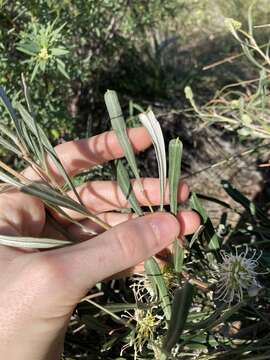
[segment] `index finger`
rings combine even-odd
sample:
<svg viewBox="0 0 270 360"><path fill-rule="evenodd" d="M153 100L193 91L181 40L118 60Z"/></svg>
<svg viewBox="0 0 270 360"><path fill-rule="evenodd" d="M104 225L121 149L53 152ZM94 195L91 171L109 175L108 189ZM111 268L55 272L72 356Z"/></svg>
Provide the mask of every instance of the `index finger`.
<svg viewBox="0 0 270 360"><path fill-rule="evenodd" d="M61 162L69 176L74 176L82 171L111 160L120 158L124 156L124 154L120 144L114 131L108 131L92 137L88 139L74 140L56 146L55 150ZM138 128L133 128L127 129L128 138L135 152L143 151L151 145L151 139L147 131L143 126ZM48 158L48 167L52 174L59 184L63 184L64 180L58 171L52 160ZM32 168L28 167L24 172L24 176L32 180L40 180L39 176Z"/></svg>

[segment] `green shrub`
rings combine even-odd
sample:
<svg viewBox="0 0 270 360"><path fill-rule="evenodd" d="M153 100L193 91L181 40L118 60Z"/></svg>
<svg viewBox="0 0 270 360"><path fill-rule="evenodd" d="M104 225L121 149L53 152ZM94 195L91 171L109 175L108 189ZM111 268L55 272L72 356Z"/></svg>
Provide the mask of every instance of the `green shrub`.
<svg viewBox="0 0 270 360"><path fill-rule="evenodd" d="M110 72L126 48L130 48L137 41L142 41L147 30L155 28L160 21L172 15L174 2L157 0L133 2L122 0L106 0L98 2L94 0L74 0L58 2L47 0L36 1L28 0L26 1L2 1L0 16L1 27L0 32L0 83L5 86L7 92L19 94L21 88L20 75L23 72L29 84L31 80L31 91L39 120L49 133L51 139L55 140L64 136L71 137L77 113L77 102L83 90L97 92L94 96L99 97L99 80L102 72ZM90 107L91 97L86 92L86 97ZM85 125L79 128L85 130Z"/></svg>

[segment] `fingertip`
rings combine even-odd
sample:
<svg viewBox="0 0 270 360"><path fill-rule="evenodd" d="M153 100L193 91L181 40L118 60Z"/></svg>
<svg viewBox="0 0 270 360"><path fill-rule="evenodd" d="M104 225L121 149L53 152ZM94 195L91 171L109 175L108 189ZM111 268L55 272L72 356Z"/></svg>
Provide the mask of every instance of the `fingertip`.
<svg viewBox="0 0 270 360"><path fill-rule="evenodd" d="M160 239L164 246L164 247L168 245L179 235L180 231L180 224L176 217L169 213L165 213L160 212L152 214L146 216L147 220L152 228L153 232L157 235L155 236Z"/></svg>
<svg viewBox="0 0 270 360"><path fill-rule="evenodd" d="M143 127L139 127L135 128L131 128L127 129L128 136L131 143L136 153L137 152L142 151L148 148L152 143L151 137L150 136L147 130Z"/></svg>
<svg viewBox="0 0 270 360"><path fill-rule="evenodd" d="M188 235L193 233L197 230L201 223L201 220L199 215L195 212L191 210L182 210L184 211L179 211L177 214L177 219L180 225L180 231L181 235Z"/></svg>
<svg viewBox="0 0 270 360"><path fill-rule="evenodd" d="M181 181L178 188L178 199L180 202L184 202L187 201L190 191L189 193L189 188L187 184L185 183L187 182Z"/></svg>

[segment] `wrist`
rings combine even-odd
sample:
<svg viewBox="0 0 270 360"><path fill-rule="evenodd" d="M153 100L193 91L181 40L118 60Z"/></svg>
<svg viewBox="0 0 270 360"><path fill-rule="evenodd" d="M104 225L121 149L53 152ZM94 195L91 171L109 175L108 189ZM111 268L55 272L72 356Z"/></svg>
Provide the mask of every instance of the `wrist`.
<svg viewBox="0 0 270 360"><path fill-rule="evenodd" d="M34 321L30 321L22 326L17 326L12 329L6 328L4 327L5 321L0 326L0 354L1 354L0 358L11 360L60 360L63 351L66 326L57 332L52 331L40 331L42 327L35 326ZM50 322L49 318L46 322Z"/></svg>

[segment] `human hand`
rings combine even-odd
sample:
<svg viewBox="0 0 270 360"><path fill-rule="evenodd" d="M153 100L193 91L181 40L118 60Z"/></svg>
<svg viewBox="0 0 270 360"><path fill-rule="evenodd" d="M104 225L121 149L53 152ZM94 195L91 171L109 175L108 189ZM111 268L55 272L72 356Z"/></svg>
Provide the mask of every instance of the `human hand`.
<svg viewBox="0 0 270 360"><path fill-rule="evenodd" d="M69 233L84 241L75 245L48 251L30 251L0 246L0 315L1 319L0 332L0 357L12 360L58 360L62 351L65 332L73 309L90 288L100 281L114 274L135 266L147 258L168 246L178 235L195 231L199 224L198 215L190 211L182 212L177 215L179 222L171 214L157 213L129 220L130 215L114 213L113 210L129 206L115 182L93 181L78 187L78 191L86 207L112 226L110 230L87 240L74 224L64 223ZM47 220L43 203L38 199L14 190L0 194L0 233L7 235L62 238L61 234L57 232ZM93 166L123 156L122 151L113 132L108 132L89 139L70 142L58 146L56 150L67 172L72 176L84 169L88 169ZM153 205L160 204L158 179L143 179L144 186L148 200L140 192L138 185L134 181L134 190L140 203L145 206L149 202ZM129 138L135 150L142 151L152 143L144 128L129 129ZM182 183L179 187L179 201L185 201L188 196L187 186ZM83 218L79 214L70 211L69 215L87 225L90 221ZM29 167L23 174L33 180L38 180L37 175ZM59 182L63 181L54 166L50 164L51 170ZM168 190L164 201L168 204Z"/></svg>

